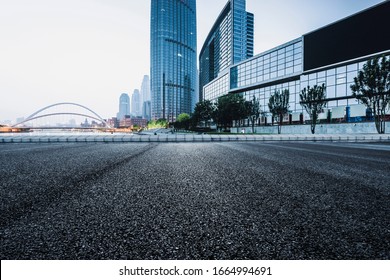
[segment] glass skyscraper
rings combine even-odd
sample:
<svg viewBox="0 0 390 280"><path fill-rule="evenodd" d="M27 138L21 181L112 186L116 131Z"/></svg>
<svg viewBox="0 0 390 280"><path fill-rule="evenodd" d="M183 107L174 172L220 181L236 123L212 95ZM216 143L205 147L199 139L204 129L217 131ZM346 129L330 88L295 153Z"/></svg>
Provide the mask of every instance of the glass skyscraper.
<svg viewBox="0 0 390 280"><path fill-rule="evenodd" d="M135 117L141 117L142 115L141 98L140 91L137 89L135 89L132 95L131 104L131 115Z"/></svg>
<svg viewBox="0 0 390 280"><path fill-rule="evenodd" d="M140 91L142 103L141 102L142 108L142 115L144 119L150 120L151 118L151 105L150 86L150 79L148 75L144 75L144 76L141 87L141 91Z"/></svg>
<svg viewBox="0 0 390 280"><path fill-rule="evenodd" d="M213 26L201 50L199 58L200 69L199 80L199 90L201 99L203 99L203 90L205 85L219 76L225 70L232 65L247 59L253 56L254 36L254 15L246 11L246 0L229 0L220 14Z"/></svg>
<svg viewBox="0 0 390 280"><path fill-rule="evenodd" d="M117 115L118 120L122 120L126 115L130 115L130 99L128 94L126 93L122 93L119 100L119 111Z"/></svg>
<svg viewBox="0 0 390 280"><path fill-rule="evenodd" d="M197 76L197 54L196 47L197 43L196 22L196 0L151 0L151 93L152 119L158 119L163 118L169 121L175 121L177 116L182 113L191 113L194 105L198 98L196 90Z"/></svg>

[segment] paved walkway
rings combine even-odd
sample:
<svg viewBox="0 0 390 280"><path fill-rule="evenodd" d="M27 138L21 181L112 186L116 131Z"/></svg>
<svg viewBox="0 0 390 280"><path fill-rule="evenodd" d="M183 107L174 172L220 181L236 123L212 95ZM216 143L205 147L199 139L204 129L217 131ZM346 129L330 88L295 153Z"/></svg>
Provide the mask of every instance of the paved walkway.
<svg viewBox="0 0 390 280"><path fill-rule="evenodd" d="M328 141L337 142L341 141L354 142L365 142L369 141L386 142L390 142L390 134L381 135L377 134L320 134L316 135L306 134L283 134L279 135L275 134L271 135L248 135L250 134L234 135L180 134L145 134L141 135L137 134L108 134L84 135L80 134L70 135L40 135L26 134L4 135L0 135L0 143L66 143L87 142L96 143L100 142L107 143L150 142L213 142L268 141Z"/></svg>

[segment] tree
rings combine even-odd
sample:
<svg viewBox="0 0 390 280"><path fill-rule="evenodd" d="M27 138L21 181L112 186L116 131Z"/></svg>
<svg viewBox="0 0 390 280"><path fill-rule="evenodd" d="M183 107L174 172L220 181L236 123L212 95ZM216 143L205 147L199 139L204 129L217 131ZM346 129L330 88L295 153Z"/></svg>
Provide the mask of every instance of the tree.
<svg viewBox="0 0 390 280"><path fill-rule="evenodd" d="M193 116L192 117L195 124L196 125L197 125L201 122L205 122L206 127L210 127L210 122L212 118L215 109L212 103L208 100L203 100L205 101L198 102L195 107Z"/></svg>
<svg viewBox="0 0 390 280"><path fill-rule="evenodd" d="M314 87L309 86L301 91L300 98L300 104L305 108L306 112L310 115L311 123L311 130L312 134L315 134L315 129L319 114L327 104L326 97L326 88L324 83L320 86L314 85Z"/></svg>
<svg viewBox="0 0 390 280"><path fill-rule="evenodd" d="M281 128L283 120L283 116L289 112L289 90L287 89L281 92L277 90L271 96L269 100L268 106L271 113L274 118L276 117L279 118L278 130L278 134L281 134Z"/></svg>
<svg viewBox="0 0 390 280"><path fill-rule="evenodd" d="M180 114L177 118L177 121L180 122L184 122L189 121L190 117L190 115L186 113L184 113Z"/></svg>
<svg viewBox="0 0 390 280"><path fill-rule="evenodd" d="M175 127L188 130L189 129L190 121L190 115L186 113L181 113L177 118L175 125Z"/></svg>
<svg viewBox="0 0 390 280"><path fill-rule="evenodd" d="M251 119L252 109L253 105L251 101L245 101L241 103L240 104L239 112L238 117L237 121L239 119L241 124L241 120L247 119Z"/></svg>
<svg viewBox="0 0 390 280"><path fill-rule="evenodd" d="M254 94L251 102L250 111L250 119L252 126L252 133L254 133L254 128L256 120L260 117L261 111L260 107L260 103L258 99L257 100Z"/></svg>
<svg viewBox="0 0 390 280"><path fill-rule="evenodd" d="M390 62L384 55L381 59L377 58L368 61L363 67L363 68L354 79L354 83L351 87L354 97L363 103L373 113L376 127L379 134L385 134L385 118L387 107L390 103Z"/></svg>
<svg viewBox="0 0 390 280"><path fill-rule="evenodd" d="M240 120L248 116L248 106L245 100L242 95L238 94L229 94L218 98L215 109L213 117L217 124L227 129L227 127L232 127L233 120Z"/></svg>
<svg viewBox="0 0 390 280"><path fill-rule="evenodd" d="M219 97L216 103L216 109L214 113L214 117L213 117L217 124L217 126L222 126L226 130L227 127L232 125L232 119L230 109L230 99L229 95L224 95L226 96Z"/></svg>
<svg viewBox="0 0 390 280"><path fill-rule="evenodd" d="M149 122L148 123L148 129L164 128L168 128L169 124L167 120L165 119L160 119L156 120L153 120Z"/></svg>

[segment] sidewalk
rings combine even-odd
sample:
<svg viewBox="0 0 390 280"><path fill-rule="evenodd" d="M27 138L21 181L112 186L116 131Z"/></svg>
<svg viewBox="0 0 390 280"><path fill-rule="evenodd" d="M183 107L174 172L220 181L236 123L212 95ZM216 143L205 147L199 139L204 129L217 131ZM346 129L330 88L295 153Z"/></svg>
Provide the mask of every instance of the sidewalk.
<svg viewBox="0 0 390 280"><path fill-rule="evenodd" d="M280 135L275 134L269 135L252 135L248 134L236 135L208 135L204 134L200 135L196 134L165 134L149 135L127 134L114 135L109 134L89 135L49 135L49 136L21 134L9 135L0 135L0 144L3 143L115 143L146 142L163 142L168 143L173 142L241 142L254 141L258 142L273 141L320 141L343 142L390 142L390 134L378 135L380 134L317 134L298 134L294 135L290 134Z"/></svg>

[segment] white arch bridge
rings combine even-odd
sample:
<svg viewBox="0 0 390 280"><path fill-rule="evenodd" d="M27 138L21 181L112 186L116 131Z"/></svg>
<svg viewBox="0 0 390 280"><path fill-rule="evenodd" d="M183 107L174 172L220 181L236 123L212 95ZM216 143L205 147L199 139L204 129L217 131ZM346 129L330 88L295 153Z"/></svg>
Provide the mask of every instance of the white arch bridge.
<svg viewBox="0 0 390 280"><path fill-rule="evenodd" d="M54 116L75 116L88 118L102 123L104 124L106 128L111 128L111 126L99 115L95 112L89 108L83 105L77 103L67 102L61 102L63 103L58 103L47 106L37 111L22 121L12 126L12 127L16 127L24 125L38 119L42 119ZM53 108L58 108L65 105L73 107L77 109L82 109L86 111L81 113L75 112L59 111L51 112L47 112ZM50 127L44 127L47 128L57 128L54 126Z"/></svg>

